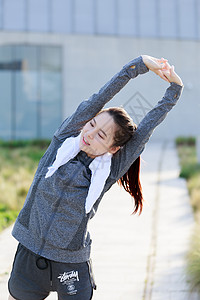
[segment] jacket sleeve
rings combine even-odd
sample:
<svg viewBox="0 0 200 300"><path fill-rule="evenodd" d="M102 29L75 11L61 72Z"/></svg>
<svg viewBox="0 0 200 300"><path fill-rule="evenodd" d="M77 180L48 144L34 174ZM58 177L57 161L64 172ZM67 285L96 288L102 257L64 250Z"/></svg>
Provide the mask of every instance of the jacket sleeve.
<svg viewBox="0 0 200 300"><path fill-rule="evenodd" d="M132 164L138 157L143 151L145 147L145 145L148 141L154 130L165 118L170 110L174 107L178 100L181 94L182 88L181 86L175 83L171 83L167 89L163 98L157 104L154 108L150 110L140 123L135 133L131 139L113 156L112 165L112 169L113 175L117 180L123 176L128 170Z"/></svg>
<svg viewBox="0 0 200 300"><path fill-rule="evenodd" d="M104 106L110 100L128 83L131 78L134 78L141 74L148 72L148 68L144 64L141 55L135 59L131 61L123 67L121 71L112 77L110 81L109 81L100 89L98 93L92 95L88 100L81 102L75 112L63 122L54 135L58 140L63 140L77 132L79 132L83 126L99 112Z"/></svg>

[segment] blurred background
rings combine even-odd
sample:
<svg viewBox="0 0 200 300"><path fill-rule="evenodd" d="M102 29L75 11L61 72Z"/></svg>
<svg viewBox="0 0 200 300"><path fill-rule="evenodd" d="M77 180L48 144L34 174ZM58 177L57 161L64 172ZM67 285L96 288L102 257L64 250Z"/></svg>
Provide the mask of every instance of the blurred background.
<svg viewBox="0 0 200 300"><path fill-rule="evenodd" d="M163 286L161 300L168 289L174 289L177 300L179 290L182 294L187 290L187 285L182 285L183 274L180 257L184 252L180 239L187 240L188 218L190 211L187 205L187 191L182 181L177 180L178 168L176 157L169 145L179 137L178 153L181 167L180 176L187 180L187 185L198 229L194 236L191 250L188 256L188 270L191 288L198 288L200 295L200 257L199 253L200 237L200 61L200 0L0 0L0 180L0 232L15 220L23 204L39 161L48 146L50 139L62 121L73 113L79 103L98 91L104 84L128 62L142 54L167 58L181 77L185 87L182 95L177 104L155 131L151 140L158 142L151 145L146 155L147 166L143 164L146 174L143 175L150 205L141 219L131 218L132 225L127 218L127 213L121 218L126 201L122 205L110 204L112 209L105 206L103 224L108 226L102 226L102 215L97 221L95 228L99 234L93 234L99 246L100 262L98 270L104 284L99 296L103 300L106 288L113 292L106 279L116 282L104 270L113 272L120 280L115 289L116 294L122 286L127 294L131 285L135 291L143 289L140 283L145 281L145 288ZM129 113L137 125L144 116L163 96L169 84L161 79L153 73L149 72L129 82L106 106L123 106ZM118 268L109 268L111 260L117 258L117 266L123 266L115 249L104 248L107 258L102 268L102 246L107 235L108 241L107 246L117 245L113 239L118 232L122 232L122 226L114 233L111 229L123 223L126 227L124 238L129 237L133 238L132 248L122 243L128 254L118 249L127 263L124 269L125 275L118 276ZM7 299L7 278L15 248L11 235L8 230L0 241L0 279L1 297ZM128 282L130 263L135 274L134 285L131 276ZM198 165L197 163L195 142L198 141ZM113 199L124 197L117 191ZM106 228L111 228L110 239ZM166 282L172 282L166 289ZM149 246L153 240L154 248ZM168 239L175 235L175 240ZM154 265L157 258L158 266ZM157 245L156 237L159 233Z"/></svg>
<svg viewBox="0 0 200 300"><path fill-rule="evenodd" d="M117 72L127 63L134 58L142 54L147 54L157 57L164 57L168 59L170 64L174 64L176 72L182 77L185 87L183 94L178 104L169 115L167 120L162 123L153 135L152 139L173 139L180 135L199 135L200 123L199 113L200 109L199 91L200 87L200 0L194 0L58 0L0 0L0 100L1 104L0 117L0 139L9 140L43 138L51 138L54 132L61 122L74 111L80 102L88 98L97 91ZM168 84L155 75L148 73L130 82L107 106L115 106L122 105L134 108L136 117L143 117L141 106L150 107L156 104L162 97ZM140 103L140 108L134 107L136 102ZM137 118L137 123L141 120Z"/></svg>

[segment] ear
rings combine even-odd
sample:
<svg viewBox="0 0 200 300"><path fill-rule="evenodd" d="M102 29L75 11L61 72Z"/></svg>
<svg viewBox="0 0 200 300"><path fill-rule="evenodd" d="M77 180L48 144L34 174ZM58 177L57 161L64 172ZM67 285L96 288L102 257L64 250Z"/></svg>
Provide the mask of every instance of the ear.
<svg viewBox="0 0 200 300"><path fill-rule="evenodd" d="M115 146L111 147L109 151L108 150L109 153L114 154L120 149L120 146Z"/></svg>

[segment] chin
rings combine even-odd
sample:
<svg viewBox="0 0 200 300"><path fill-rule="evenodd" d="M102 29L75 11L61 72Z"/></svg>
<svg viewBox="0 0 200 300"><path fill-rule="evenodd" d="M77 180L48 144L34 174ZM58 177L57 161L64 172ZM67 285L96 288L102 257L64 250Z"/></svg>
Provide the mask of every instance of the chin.
<svg viewBox="0 0 200 300"><path fill-rule="evenodd" d="M84 151L89 157L94 158L100 155L96 154L90 152L85 149L82 149L82 151Z"/></svg>

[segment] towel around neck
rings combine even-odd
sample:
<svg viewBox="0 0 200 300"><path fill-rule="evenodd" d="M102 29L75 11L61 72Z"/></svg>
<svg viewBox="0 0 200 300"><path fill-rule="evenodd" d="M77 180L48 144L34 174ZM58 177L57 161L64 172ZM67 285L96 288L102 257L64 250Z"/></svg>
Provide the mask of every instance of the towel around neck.
<svg viewBox="0 0 200 300"><path fill-rule="evenodd" d="M90 212L94 204L99 197L104 187L106 181L110 173L112 154L108 153L95 157L93 161L90 163L89 167L92 173L91 180L86 200L85 204L85 208L86 214ZM46 173L45 178L51 177L56 171L59 167L67 163L71 159L75 157L80 151L79 143L81 134L76 137L71 137L66 139L58 150L55 161L54 160L53 165L48 168L48 172Z"/></svg>

